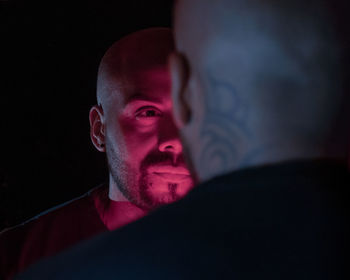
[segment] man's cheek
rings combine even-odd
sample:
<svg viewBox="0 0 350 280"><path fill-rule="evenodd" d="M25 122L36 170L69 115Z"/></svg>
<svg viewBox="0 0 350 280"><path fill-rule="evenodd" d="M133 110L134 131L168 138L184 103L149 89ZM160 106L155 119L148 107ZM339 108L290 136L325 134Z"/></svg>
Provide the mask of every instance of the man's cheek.
<svg viewBox="0 0 350 280"><path fill-rule="evenodd" d="M135 132L126 136L126 144L132 148L133 149L139 149L143 150L152 149L157 145L157 138L154 132L141 133L139 132L135 133Z"/></svg>
<svg viewBox="0 0 350 280"><path fill-rule="evenodd" d="M135 161L141 164L142 160L148 155L150 151L154 150L155 146L157 142L155 138L153 137L147 137L144 135L134 135L131 137L129 137L125 139L126 147L128 152L127 152L131 160Z"/></svg>

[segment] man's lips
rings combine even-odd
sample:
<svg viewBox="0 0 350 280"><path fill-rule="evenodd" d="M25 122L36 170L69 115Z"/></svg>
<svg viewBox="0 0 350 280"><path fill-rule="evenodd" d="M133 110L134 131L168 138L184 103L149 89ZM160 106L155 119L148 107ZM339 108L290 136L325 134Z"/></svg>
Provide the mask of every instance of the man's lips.
<svg viewBox="0 0 350 280"><path fill-rule="evenodd" d="M178 182L179 182L191 179L190 178L190 175L186 175L173 173L164 173L155 172L151 173L159 177L167 181Z"/></svg>
<svg viewBox="0 0 350 280"><path fill-rule="evenodd" d="M167 181L179 182L190 179L190 174L187 168L186 168L182 166L169 166L167 165L161 166L157 165L159 166L152 166L147 169L148 173L151 174L155 175Z"/></svg>
<svg viewBox="0 0 350 280"><path fill-rule="evenodd" d="M179 166L163 165L156 165L154 166L150 166L147 170L148 173L167 173L172 174L187 175L189 176L190 174L187 168L183 166Z"/></svg>

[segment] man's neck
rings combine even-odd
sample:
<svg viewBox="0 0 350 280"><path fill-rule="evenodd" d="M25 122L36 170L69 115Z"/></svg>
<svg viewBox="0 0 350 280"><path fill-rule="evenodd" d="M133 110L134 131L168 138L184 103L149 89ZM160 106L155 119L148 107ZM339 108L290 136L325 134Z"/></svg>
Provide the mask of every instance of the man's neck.
<svg viewBox="0 0 350 280"><path fill-rule="evenodd" d="M147 214L147 212L139 208L130 202L126 201L117 201L109 200L109 203L106 205L101 205L97 208L100 216L103 222L109 230L113 230L118 229L141 218Z"/></svg>
<svg viewBox="0 0 350 280"><path fill-rule="evenodd" d="M122 201L127 202L129 201L123 194L120 190L116 183L111 174L109 176L109 184L108 195L111 200L116 201Z"/></svg>
<svg viewBox="0 0 350 280"><path fill-rule="evenodd" d="M209 169L205 167L206 162L202 162L202 168L197 169L199 174L200 182L204 182L216 177L235 171L262 166L276 164L296 160L304 160L323 159L347 161L350 162L345 152L343 153L336 153L330 152L325 149L310 145L309 147L305 146L291 145L286 143L285 145L274 145L257 148L245 153L247 156L240 159L235 162L230 162L231 166L218 166L218 168L211 167L209 173Z"/></svg>
<svg viewBox="0 0 350 280"><path fill-rule="evenodd" d="M140 208L126 199L124 195L120 192L118 188L114 183L110 181L109 187L104 194L100 194L95 196L95 206L100 217L103 222L109 230L114 230L124 226L137 220L141 218L147 214L147 211Z"/></svg>

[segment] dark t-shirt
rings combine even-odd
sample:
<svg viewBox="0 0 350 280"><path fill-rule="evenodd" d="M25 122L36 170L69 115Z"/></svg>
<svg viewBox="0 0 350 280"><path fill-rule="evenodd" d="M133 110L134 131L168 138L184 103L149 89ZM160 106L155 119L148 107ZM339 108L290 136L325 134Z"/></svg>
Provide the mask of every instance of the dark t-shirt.
<svg viewBox="0 0 350 280"><path fill-rule="evenodd" d="M35 265L17 279L61 279L107 279L130 280L135 279L164 280L222 279L251 280L263 279L276 280L316 279L329 280L349 280L349 264L345 257L349 254L349 229L350 178L346 164L326 161L300 161L243 170L215 178L197 187L187 196L179 202L163 207L150 215L117 231L106 232L63 253Z"/></svg>
<svg viewBox="0 0 350 280"><path fill-rule="evenodd" d="M96 209L95 201L106 192L106 186L101 186L92 190L78 198L58 206L43 213L16 227L3 231L0 235L0 279L10 279L16 274L35 262L44 257L51 256L81 241L107 230L106 226L102 222Z"/></svg>

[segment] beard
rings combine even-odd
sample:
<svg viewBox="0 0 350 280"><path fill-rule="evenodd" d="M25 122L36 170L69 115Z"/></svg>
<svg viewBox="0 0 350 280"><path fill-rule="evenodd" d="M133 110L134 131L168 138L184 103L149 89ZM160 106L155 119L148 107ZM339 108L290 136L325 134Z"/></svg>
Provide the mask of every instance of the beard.
<svg viewBox="0 0 350 280"><path fill-rule="evenodd" d="M172 156L171 154L154 151L149 154L140 164L139 168L134 168L123 161L115 150L110 145L107 149L107 161L110 174L116 185L125 198L140 208L149 211L159 207L176 201L183 197L192 187L193 185L192 181L188 182L168 182L158 177L147 172L148 168L154 165L161 164L172 165ZM184 165L184 161L182 155L176 164Z"/></svg>
<svg viewBox="0 0 350 280"><path fill-rule="evenodd" d="M151 210L159 207L176 201L181 198L177 191L179 185L177 183L165 182L160 182L153 178L151 178L147 175L142 175L139 180L138 185L139 183L139 190L138 197L141 198L137 201L135 201L135 204L144 209ZM157 192L154 192L155 185L160 185L164 185L162 187L163 191L161 193Z"/></svg>

